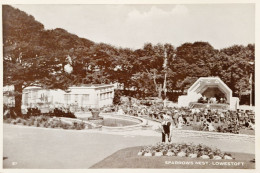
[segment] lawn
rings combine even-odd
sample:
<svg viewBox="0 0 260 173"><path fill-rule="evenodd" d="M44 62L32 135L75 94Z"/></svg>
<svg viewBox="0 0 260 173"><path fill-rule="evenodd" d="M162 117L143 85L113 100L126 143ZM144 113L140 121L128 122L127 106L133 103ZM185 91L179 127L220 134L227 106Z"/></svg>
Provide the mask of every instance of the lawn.
<svg viewBox="0 0 260 173"><path fill-rule="evenodd" d="M103 168L162 168L169 169L167 168L174 169L254 169L256 164L250 161L256 157L253 154L239 153L230 153L237 159L233 160L206 160L199 158L193 159L185 157L169 156L163 156L159 157L153 156L152 157L138 156L137 154L141 147L133 147L124 149L118 151L101 161L92 166L91 168L98 168L96 169Z"/></svg>

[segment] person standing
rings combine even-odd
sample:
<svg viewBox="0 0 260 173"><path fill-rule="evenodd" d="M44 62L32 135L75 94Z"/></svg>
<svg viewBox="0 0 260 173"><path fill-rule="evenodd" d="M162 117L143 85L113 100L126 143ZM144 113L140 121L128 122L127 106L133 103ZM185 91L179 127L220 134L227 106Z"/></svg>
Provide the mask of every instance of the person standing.
<svg viewBox="0 0 260 173"><path fill-rule="evenodd" d="M179 115L178 110L175 110L174 113L173 118L173 122L176 127L178 124L178 119Z"/></svg>
<svg viewBox="0 0 260 173"><path fill-rule="evenodd" d="M162 142L171 142L172 132L172 127L173 129L172 122L170 120L170 115L166 115L165 114L164 119L161 124L162 134Z"/></svg>
<svg viewBox="0 0 260 173"><path fill-rule="evenodd" d="M213 125L212 126L212 122L209 118L207 121L208 132L209 131L215 131L215 129Z"/></svg>
<svg viewBox="0 0 260 173"><path fill-rule="evenodd" d="M184 124L183 115L181 114L178 118L178 128L181 129Z"/></svg>

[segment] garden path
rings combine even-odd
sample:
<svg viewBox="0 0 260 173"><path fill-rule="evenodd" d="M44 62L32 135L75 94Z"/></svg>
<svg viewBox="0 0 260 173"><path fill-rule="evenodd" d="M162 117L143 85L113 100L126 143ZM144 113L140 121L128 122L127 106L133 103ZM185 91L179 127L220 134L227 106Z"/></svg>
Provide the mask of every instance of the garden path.
<svg viewBox="0 0 260 173"><path fill-rule="evenodd" d="M120 132L107 132L92 130L80 130L82 131L71 130L51 129L4 124L3 127L4 132L3 135L3 156L8 158L3 161L3 167L6 168L42 169L40 168L51 169L65 169L88 168L94 164L102 160L117 151L121 149L129 147L154 144L160 141L160 134L151 130L139 130ZM254 153L255 144L251 142L243 141L240 142L227 140L221 140L194 138L183 138L174 136L174 142L185 142L202 143L210 146L213 145L224 151L228 151L250 153Z"/></svg>

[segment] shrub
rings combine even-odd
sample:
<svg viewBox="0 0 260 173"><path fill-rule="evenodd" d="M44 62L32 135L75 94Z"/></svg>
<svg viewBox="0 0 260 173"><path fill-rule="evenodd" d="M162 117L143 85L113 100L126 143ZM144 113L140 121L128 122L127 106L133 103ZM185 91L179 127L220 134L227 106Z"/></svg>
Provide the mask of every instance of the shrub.
<svg viewBox="0 0 260 173"><path fill-rule="evenodd" d="M7 118L5 122L7 123L11 123L12 121L12 119L11 118Z"/></svg>
<svg viewBox="0 0 260 173"><path fill-rule="evenodd" d="M122 92L118 90L116 90L114 94L113 103L115 105L120 105L121 104L121 100L120 99L122 95Z"/></svg>
<svg viewBox="0 0 260 173"><path fill-rule="evenodd" d="M34 121L30 120L29 121L29 125L32 126L34 125Z"/></svg>
<svg viewBox="0 0 260 173"><path fill-rule="evenodd" d="M43 123L43 127L47 128L48 127L48 123L46 122L47 123Z"/></svg>
<svg viewBox="0 0 260 173"><path fill-rule="evenodd" d="M18 123L21 123L23 121L19 118L18 117L16 122Z"/></svg>
<svg viewBox="0 0 260 173"><path fill-rule="evenodd" d="M31 117L27 120L31 123L34 124L35 118L33 117Z"/></svg>
<svg viewBox="0 0 260 173"><path fill-rule="evenodd" d="M51 111L49 114L50 116L63 117L72 118L76 118L76 117L73 113L68 110L65 112L64 110L57 108L55 108L52 113Z"/></svg>
<svg viewBox="0 0 260 173"><path fill-rule="evenodd" d="M231 157L231 154L229 153L224 152L226 153L223 154Z"/></svg>
<svg viewBox="0 0 260 173"><path fill-rule="evenodd" d="M77 126L76 129L77 130L81 130L81 127Z"/></svg>
<svg viewBox="0 0 260 173"><path fill-rule="evenodd" d="M78 125L78 123L77 122L73 122L73 126L77 127Z"/></svg>
<svg viewBox="0 0 260 173"><path fill-rule="evenodd" d="M223 132L223 130L222 126L218 126L216 130L218 131L216 132Z"/></svg>
<svg viewBox="0 0 260 173"><path fill-rule="evenodd" d="M27 119L18 118L16 119L7 118L3 121L7 123L15 124L22 123L20 124L31 126L42 127L49 128L47 127L54 128L70 129L74 129L81 130L86 128L86 124L82 121L83 122L75 122L71 125L67 123L62 122L59 118L59 120L53 118L51 122L49 117L44 115L41 115L37 117L32 116Z"/></svg>
<svg viewBox="0 0 260 173"><path fill-rule="evenodd" d="M48 118L46 116L42 116L42 120L44 121L48 121Z"/></svg>
<svg viewBox="0 0 260 173"><path fill-rule="evenodd" d="M86 125L84 122L79 122L81 123L75 122L74 121L71 128L73 129L80 130L85 129Z"/></svg>
<svg viewBox="0 0 260 173"><path fill-rule="evenodd" d="M55 122L54 128L60 128L60 124L57 122L56 124Z"/></svg>
<svg viewBox="0 0 260 173"><path fill-rule="evenodd" d="M47 125L49 126L46 128L51 128L52 124L53 123L48 123Z"/></svg>
<svg viewBox="0 0 260 173"><path fill-rule="evenodd" d="M78 125L82 128L80 129L85 129L86 126L84 122L82 122Z"/></svg>
<svg viewBox="0 0 260 173"><path fill-rule="evenodd" d="M39 116L41 114L41 110L40 112L39 108L28 108L27 111L27 115L25 116L29 117L34 116Z"/></svg>
<svg viewBox="0 0 260 173"><path fill-rule="evenodd" d="M40 117L41 118L37 119L37 122L41 124L43 121L44 120Z"/></svg>
<svg viewBox="0 0 260 173"><path fill-rule="evenodd" d="M69 125L65 123L62 123L61 126L63 129L69 129Z"/></svg>
<svg viewBox="0 0 260 173"><path fill-rule="evenodd" d="M167 150L163 150L163 155L165 156L166 155L168 151Z"/></svg>
<svg viewBox="0 0 260 173"><path fill-rule="evenodd" d="M3 120L7 120L9 118L7 116L3 116Z"/></svg>

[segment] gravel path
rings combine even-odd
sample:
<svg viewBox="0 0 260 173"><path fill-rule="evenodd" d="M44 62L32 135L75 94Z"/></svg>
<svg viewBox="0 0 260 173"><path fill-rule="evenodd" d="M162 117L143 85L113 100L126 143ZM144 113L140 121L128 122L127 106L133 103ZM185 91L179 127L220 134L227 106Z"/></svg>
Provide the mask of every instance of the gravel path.
<svg viewBox="0 0 260 173"><path fill-rule="evenodd" d="M120 149L129 147L154 144L160 141L160 134L151 130L140 130L120 132L106 132L93 130L85 131L50 129L32 127L18 126L8 124L4 124L3 127L4 131L3 152L5 158L3 162L3 168L19 168L30 169L32 168L39 169L43 168L48 169L66 169L87 168L102 160ZM246 142L241 142L225 140L208 139L194 138L183 138L174 136L173 138L174 142L185 142L202 143L211 146L215 146L224 151L240 152L247 153L255 153L255 147L254 143Z"/></svg>

